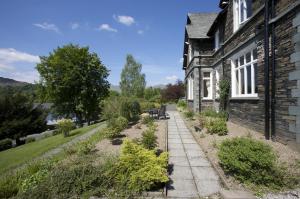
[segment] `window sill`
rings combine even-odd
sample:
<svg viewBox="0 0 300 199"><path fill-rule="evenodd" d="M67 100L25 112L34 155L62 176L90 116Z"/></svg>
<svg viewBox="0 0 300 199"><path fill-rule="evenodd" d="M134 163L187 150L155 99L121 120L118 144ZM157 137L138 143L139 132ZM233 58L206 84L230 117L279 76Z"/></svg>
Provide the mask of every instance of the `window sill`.
<svg viewBox="0 0 300 199"><path fill-rule="evenodd" d="M257 97L233 97L228 100L232 101L236 101L251 100L255 100L253 101L258 100L261 98Z"/></svg>
<svg viewBox="0 0 300 199"><path fill-rule="evenodd" d="M191 102L195 101L193 99L188 99L187 101Z"/></svg>
<svg viewBox="0 0 300 199"><path fill-rule="evenodd" d="M213 101L213 99L211 98L202 98L202 101Z"/></svg>

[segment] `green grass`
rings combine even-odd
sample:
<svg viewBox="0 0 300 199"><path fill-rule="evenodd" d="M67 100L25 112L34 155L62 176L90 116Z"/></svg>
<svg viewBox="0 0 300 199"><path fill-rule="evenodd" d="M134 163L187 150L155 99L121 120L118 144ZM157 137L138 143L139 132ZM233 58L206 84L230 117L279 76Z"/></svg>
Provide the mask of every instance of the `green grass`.
<svg viewBox="0 0 300 199"><path fill-rule="evenodd" d="M53 136L34 142L30 143L14 148L4 151L0 152L0 176L6 170L14 168L31 160L43 154L48 151L57 147L75 138L76 137L86 133L91 130L101 125L104 125L104 123L100 123L84 127L71 131L70 135L69 137L65 137L61 134L60 134Z"/></svg>

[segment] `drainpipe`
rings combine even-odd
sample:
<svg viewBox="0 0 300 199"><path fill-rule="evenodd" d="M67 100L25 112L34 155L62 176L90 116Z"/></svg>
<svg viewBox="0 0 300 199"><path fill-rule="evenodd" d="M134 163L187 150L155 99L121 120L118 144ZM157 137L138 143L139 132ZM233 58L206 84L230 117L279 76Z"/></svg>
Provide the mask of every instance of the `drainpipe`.
<svg viewBox="0 0 300 199"><path fill-rule="evenodd" d="M269 90L270 92L269 83L269 23L269 1L267 0L265 0L265 12L264 19L265 25L264 23L265 28L264 35L264 52L265 56L264 65L264 74L265 94L265 99L264 103L265 107L265 138L268 140L270 137L269 133L270 127L270 114L269 110L270 102L270 95Z"/></svg>
<svg viewBox="0 0 300 199"><path fill-rule="evenodd" d="M275 23L272 23L271 26L271 52L272 56L271 63L272 70L271 79L271 139L274 140L275 140L276 136L275 123L275 107L276 101L275 97L276 89L276 81L275 83L276 75L276 71L275 48ZM274 0L271 0L271 18L273 19L275 16L275 4Z"/></svg>

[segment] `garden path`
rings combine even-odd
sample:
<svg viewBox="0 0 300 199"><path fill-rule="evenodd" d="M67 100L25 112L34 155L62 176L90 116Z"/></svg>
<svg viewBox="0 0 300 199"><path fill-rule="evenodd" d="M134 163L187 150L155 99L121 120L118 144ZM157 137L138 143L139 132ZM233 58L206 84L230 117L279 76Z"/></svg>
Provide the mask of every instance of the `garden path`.
<svg viewBox="0 0 300 199"><path fill-rule="evenodd" d="M168 145L169 157L170 173L169 171L170 182L167 187L167 196L170 198L195 198L207 196L220 192L220 184L218 176L207 159L204 153L185 124L183 120L178 112L173 110L167 109L171 119L168 120Z"/></svg>

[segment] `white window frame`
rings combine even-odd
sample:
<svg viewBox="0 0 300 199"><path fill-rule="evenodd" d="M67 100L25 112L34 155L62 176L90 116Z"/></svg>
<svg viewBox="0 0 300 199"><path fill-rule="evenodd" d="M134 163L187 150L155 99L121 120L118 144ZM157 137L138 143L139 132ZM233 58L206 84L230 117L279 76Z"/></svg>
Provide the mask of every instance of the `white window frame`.
<svg viewBox="0 0 300 199"><path fill-rule="evenodd" d="M216 82L215 87L215 95L216 99L219 99L219 86L220 78L219 67L217 67L215 71L215 84Z"/></svg>
<svg viewBox="0 0 300 199"><path fill-rule="evenodd" d="M213 98L213 78L212 80L213 76L213 71L211 70L203 70L202 73L202 95L204 100L212 100ZM210 82L210 91L208 96L206 97L204 97L204 80L209 80ZM210 73L210 77L204 77L204 73L206 72L209 72Z"/></svg>
<svg viewBox="0 0 300 199"><path fill-rule="evenodd" d="M214 36L215 40L215 51L219 49L220 47L220 33L219 28L215 33L215 38Z"/></svg>
<svg viewBox="0 0 300 199"><path fill-rule="evenodd" d="M187 91L187 96L188 100L193 100L193 95L194 97L193 92L193 88L194 78L193 80L192 76L193 75L189 76L187 81L188 85L187 88L188 86Z"/></svg>
<svg viewBox="0 0 300 199"><path fill-rule="evenodd" d="M190 42L188 49L189 63L192 61L193 55L192 54L193 52L191 43Z"/></svg>
<svg viewBox="0 0 300 199"><path fill-rule="evenodd" d="M240 26L242 24L247 21L250 17L251 16L247 16L247 9L248 11L247 4L246 0L234 0L233 3L233 10L234 24L233 22L234 27L234 31L236 31ZM244 7L241 11L241 6L244 5ZM240 12L243 12L244 19L243 17L242 19L242 13ZM251 7L250 9L252 9Z"/></svg>
<svg viewBox="0 0 300 199"><path fill-rule="evenodd" d="M257 64L257 57L254 61L253 56L253 50L257 48L256 44L254 43L253 43L238 53L231 57L231 92L232 98L241 98L258 97L258 93L255 93L255 83L256 85L255 79L255 75L257 72L255 73L254 68L254 64ZM248 88L247 71L246 67L248 66L251 65L251 93L248 93ZM240 80L241 82L241 69L245 70L244 71L244 94L241 93L241 89L242 91ZM251 52L251 58L250 62L246 63L246 54L248 53ZM240 58L243 57L244 61L244 65L240 65ZM238 74L238 78L239 84L236 79L236 74ZM238 66L236 66L235 61L238 60ZM238 89L237 86L237 82L238 84Z"/></svg>

